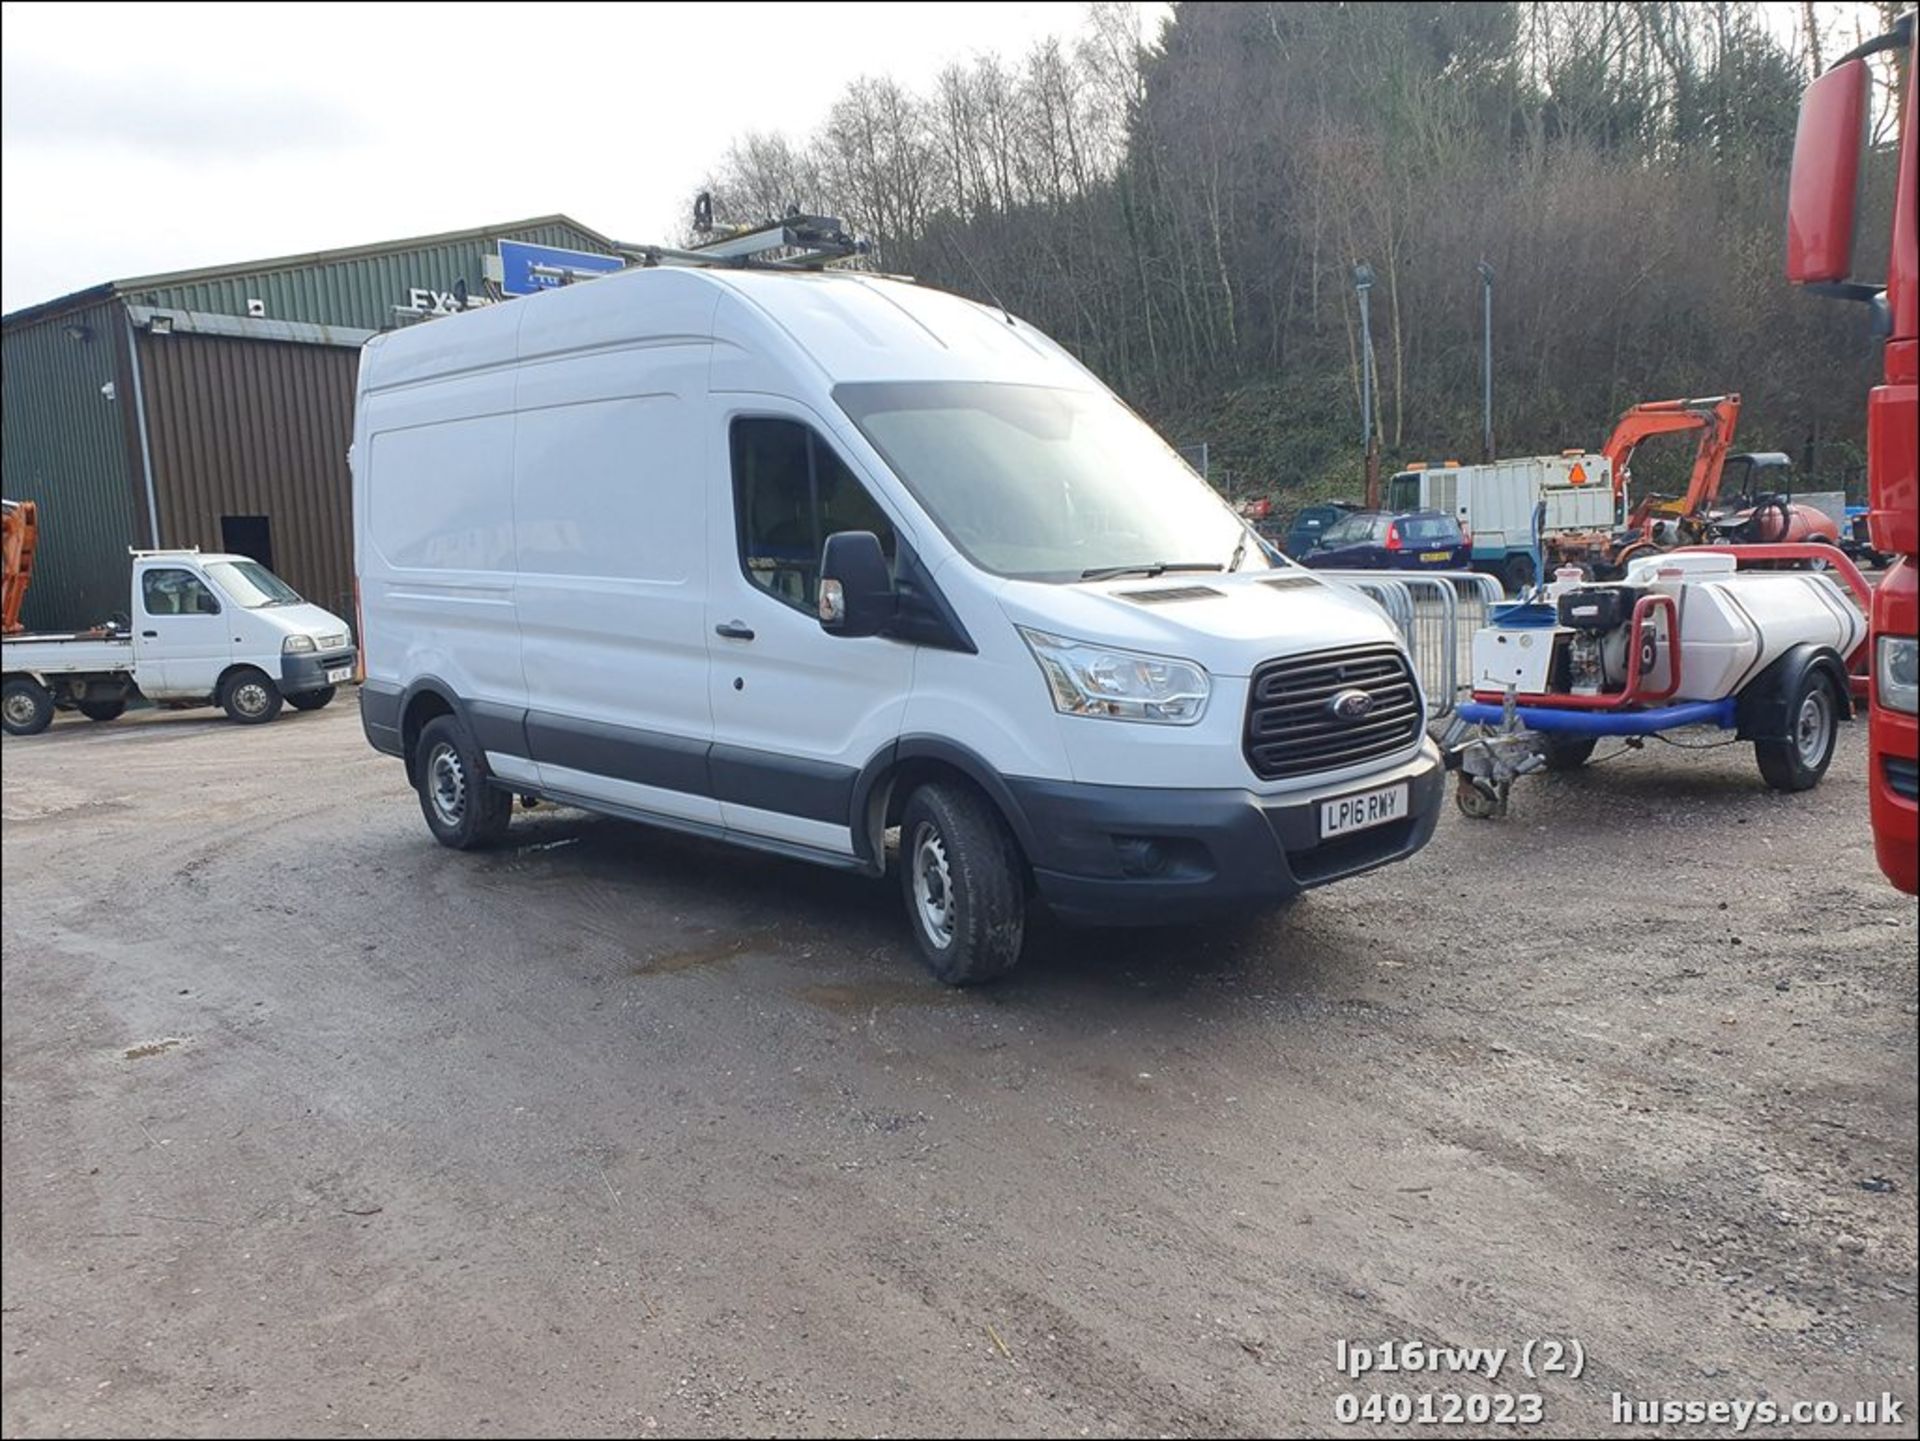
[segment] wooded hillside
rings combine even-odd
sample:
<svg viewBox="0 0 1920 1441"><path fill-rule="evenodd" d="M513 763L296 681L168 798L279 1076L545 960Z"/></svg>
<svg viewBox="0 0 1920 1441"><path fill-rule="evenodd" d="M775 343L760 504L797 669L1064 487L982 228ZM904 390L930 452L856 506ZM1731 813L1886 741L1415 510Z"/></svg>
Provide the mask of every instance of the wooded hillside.
<svg viewBox="0 0 1920 1441"><path fill-rule="evenodd" d="M851 85L812 140L742 135L719 160L710 184L721 220L756 221L792 205L842 216L876 245L876 265L985 299L989 292L1070 347L1179 443L1206 440L1236 493L1271 493L1285 501L1358 489L1360 391L1352 265L1369 262L1385 460L1480 456L1480 260L1495 268L1495 433L1503 455L1598 444L1621 409L1638 400L1738 390L1746 398L1739 447L1786 450L1828 484L1859 480L1865 392L1877 372L1864 309L1799 295L1782 279L1785 188L1800 90L1815 71L1879 25L1881 7L1580 2L1520 4L1179 3L1159 35L1139 36L1131 6L1093 5L1082 33L1015 59L987 56L949 67L923 95L878 75ZM1868 169L1860 270L1878 273L1890 214L1890 164L1881 156Z"/></svg>

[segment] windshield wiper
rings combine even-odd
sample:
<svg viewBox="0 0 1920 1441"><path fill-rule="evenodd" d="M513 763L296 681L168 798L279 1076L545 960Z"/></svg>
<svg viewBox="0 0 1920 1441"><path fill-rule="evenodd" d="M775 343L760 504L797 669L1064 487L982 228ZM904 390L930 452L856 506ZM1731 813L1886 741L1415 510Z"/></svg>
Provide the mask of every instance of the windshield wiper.
<svg viewBox="0 0 1920 1441"><path fill-rule="evenodd" d="M1172 572L1217 572L1222 570L1222 565L1214 562L1147 562L1134 564L1090 568L1081 573L1080 579L1084 581L1107 579L1131 575L1153 577Z"/></svg>

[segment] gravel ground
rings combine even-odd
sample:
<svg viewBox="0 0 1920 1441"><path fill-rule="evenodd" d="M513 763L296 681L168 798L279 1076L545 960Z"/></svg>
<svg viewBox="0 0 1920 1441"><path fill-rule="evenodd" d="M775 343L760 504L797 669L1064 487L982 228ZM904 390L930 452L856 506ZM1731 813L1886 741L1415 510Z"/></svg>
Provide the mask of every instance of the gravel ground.
<svg viewBox="0 0 1920 1441"><path fill-rule="evenodd" d="M517 817L508 850L460 856L432 844L397 764L366 749L351 702L248 731L201 712L76 721L4 746L4 1421L7 1434L1092 1433L1333 1432L1339 1394L1541 1392L1549 1435L1605 1430L1613 1391L1641 1399L1901 1399L1907 1437L1916 1416L1916 906L1881 883L1866 834L1862 727L1849 727L1827 784L1804 797L1764 792L1745 746L1687 756L1658 745L1572 777L1529 777L1504 824L1445 818L1435 843L1411 863L1311 894L1281 914L1198 930L1040 933L1021 972L988 992L944 992L917 969L891 887L558 810ZM1500 1377L1340 1375L1339 1341L1514 1347ZM1584 1374L1527 1381L1516 1353L1532 1337L1578 1340Z"/></svg>

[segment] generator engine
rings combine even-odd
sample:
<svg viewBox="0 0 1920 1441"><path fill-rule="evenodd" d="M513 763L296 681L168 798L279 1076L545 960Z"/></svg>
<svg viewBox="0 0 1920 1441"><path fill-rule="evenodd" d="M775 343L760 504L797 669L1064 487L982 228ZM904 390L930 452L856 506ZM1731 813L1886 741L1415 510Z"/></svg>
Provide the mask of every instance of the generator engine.
<svg viewBox="0 0 1920 1441"><path fill-rule="evenodd" d="M1628 680L1630 649L1639 647L1641 674L1651 674L1658 652L1658 631L1651 622L1644 623L1639 637L1631 634L1634 607L1645 588L1626 585L1586 585L1567 590L1558 597L1556 620L1565 633L1565 688L1573 694L1598 695L1621 690Z"/></svg>

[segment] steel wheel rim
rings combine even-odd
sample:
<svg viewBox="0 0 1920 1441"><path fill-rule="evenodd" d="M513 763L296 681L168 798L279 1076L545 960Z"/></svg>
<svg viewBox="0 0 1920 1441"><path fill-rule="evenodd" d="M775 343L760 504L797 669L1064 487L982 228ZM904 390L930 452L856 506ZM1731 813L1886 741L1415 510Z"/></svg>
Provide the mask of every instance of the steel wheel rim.
<svg viewBox="0 0 1920 1441"><path fill-rule="evenodd" d="M250 717L264 714L268 706L268 695L265 685L260 682L245 682L236 688L234 695L235 706L241 713Z"/></svg>
<svg viewBox="0 0 1920 1441"><path fill-rule="evenodd" d="M952 943L955 927L955 907L953 902L951 870L943 838L930 823L923 822L916 828L912 850L912 878L916 914L923 931L935 946L943 949Z"/></svg>
<svg viewBox="0 0 1920 1441"><path fill-rule="evenodd" d="M32 696L24 693L14 693L6 697L4 703L4 715L9 722L19 726L27 725L35 719L38 708Z"/></svg>
<svg viewBox="0 0 1920 1441"><path fill-rule="evenodd" d="M457 827L463 818L466 795L466 777L458 755L452 746L443 743L436 748L429 760L428 777L428 795L436 817L447 827Z"/></svg>
<svg viewBox="0 0 1920 1441"><path fill-rule="evenodd" d="M1825 753L1832 731L1832 704L1824 688L1816 688L1803 698L1796 721L1795 742L1802 762L1810 767L1818 766Z"/></svg>

